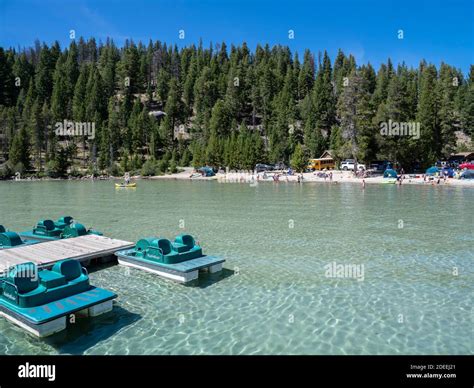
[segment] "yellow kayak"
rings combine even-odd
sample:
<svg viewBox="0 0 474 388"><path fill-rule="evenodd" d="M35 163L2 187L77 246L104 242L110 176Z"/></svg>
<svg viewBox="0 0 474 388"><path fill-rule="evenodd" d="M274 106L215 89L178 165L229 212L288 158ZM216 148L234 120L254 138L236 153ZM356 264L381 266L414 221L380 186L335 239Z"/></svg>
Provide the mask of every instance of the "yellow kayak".
<svg viewBox="0 0 474 388"><path fill-rule="evenodd" d="M135 188L137 186L136 183L123 184L115 183L115 187L118 188Z"/></svg>

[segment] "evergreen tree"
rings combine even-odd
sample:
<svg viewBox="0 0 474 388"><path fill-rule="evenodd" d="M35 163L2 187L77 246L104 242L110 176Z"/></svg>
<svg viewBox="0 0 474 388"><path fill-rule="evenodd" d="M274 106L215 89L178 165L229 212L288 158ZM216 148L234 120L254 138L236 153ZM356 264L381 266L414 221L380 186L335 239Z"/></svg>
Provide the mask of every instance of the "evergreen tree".
<svg viewBox="0 0 474 388"><path fill-rule="evenodd" d="M73 101L72 116L75 121L80 122L86 121L86 91L88 76L88 67L85 65L83 65L80 70L79 74L74 90Z"/></svg>
<svg viewBox="0 0 474 388"><path fill-rule="evenodd" d="M304 172L308 163L308 159L306 157L303 149L301 145L302 144L297 144L295 148L295 150L291 158L291 167L297 172Z"/></svg>
<svg viewBox="0 0 474 388"><path fill-rule="evenodd" d="M150 40L147 46L127 40L122 48L117 48L111 39L98 46L95 40L79 38L62 51L57 42L50 46L37 42L34 48L19 50L0 48L0 157L41 171L46 164L48 173L65 174L77 150L75 136L66 140L55 136L55 122L66 120L95 123L96 140L83 139L82 158L95 168L96 158L100 168L109 169L118 160L127 170L140 168L145 160L161 160L159 168L164 171L174 164L212 165L250 170L259 162L289 162L300 146L306 156L319 157L328 146L338 159L351 156L368 163L375 159L388 159L399 162L407 171L419 163L427 166L455 151L460 132L474 138L474 70L472 66L466 81L460 70L443 62L438 70L423 60L415 70L402 63L394 68L390 59L376 70L369 64L357 66L354 57L339 50L333 64L325 51L316 58L308 49L301 60L285 46L258 45L252 53L245 44L227 47L225 43L205 48L202 44L179 48ZM386 136L380 133L381 122L420 122L421 139L404 136ZM166 113L150 115L151 110Z"/></svg>
<svg viewBox="0 0 474 388"><path fill-rule="evenodd" d="M68 118L68 107L69 89L65 63L66 58L62 55L58 61L57 61L55 70L53 76L53 87L51 101L51 111L53 116L53 120L58 121L62 121Z"/></svg>
<svg viewBox="0 0 474 388"><path fill-rule="evenodd" d="M455 131L461 126L461 112L456 109L456 101L459 90L462 86L461 84L462 80L461 75L452 67L442 63L440 68L438 84L436 90L439 97L439 112L438 110L439 120L440 134L442 145L441 152L444 157L448 157L455 151L456 145L456 138Z"/></svg>
<svg viewBox="0 0 474 388"><path fill-rule="evenodd" d="M313 88L315 73L315 69L314 58L309 50L305 50L303 64L299 73L298 80L298 98L303 99Z"/></svg>
<svg viewBox="0 0 474 388"><path fill-rule="evenodd" d="M49 99L51 95L53 87L53 74L59 54L58 48L52 47L50 50L47 45L43 45L40 52L39 61L35 72L36 92L41 102Z"/></svg>
<svg viewBox="0 0 474 388"><path fill-rule="evenodd" d="M12 105L15 101L14 76L11 61L5 52L3 48L0 47L0 105Z"/></svg>
<svg viewBox="0 0 474 388"><path fill-rule="evenodd" d="M414 150L416 158L421 161L426 168L436 161L441 154L442 147L441 138L441 133L438 114L439 105L437 91L437 73L436 68L432 65L428 65L423 70L421 76L420 96L418 106L417 119L420 123L420 138Z"/></svg>
<svg viewBox="0 0 474 388"><path fill-rule="evenodd" d="M332 73L330 60L327 52L325 52L323 62L318 73L314 90L314 94L313 98L314 102L314 125L318 133L315 136L318 143L320 142L321 132L322 130L330 138L330 131L336 120L336 110L332 80Z"/></svg>
<svg viewBox="0 0 474 388"><path fill-rule="evenodd" d="M470 134L472 143L474 143L474 65L471 65L470 68L469 77L465 87L466 92L465 93L464 101L462 109L462 118L464 130L466 134Z"/></svg>
<svg viewBox="0 0 474 388"><path fill-rule="evenodd" d="M28 131L24 128L21 128L14 137L12 143L9 153L9 163L13 170L21 173L25 171L30 169L30 143Z"/></svg>

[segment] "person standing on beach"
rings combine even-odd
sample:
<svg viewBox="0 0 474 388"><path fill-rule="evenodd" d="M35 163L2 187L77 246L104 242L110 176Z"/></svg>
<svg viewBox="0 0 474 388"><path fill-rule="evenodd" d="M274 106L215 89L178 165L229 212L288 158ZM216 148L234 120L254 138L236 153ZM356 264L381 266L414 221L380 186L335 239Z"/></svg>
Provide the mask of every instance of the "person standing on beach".
<svg viewBox="0 0 474 388"><path fill-rule="evenodd" d="M365 179L362 179L362 188L365 189L365 185L366 185Z"/></svg>

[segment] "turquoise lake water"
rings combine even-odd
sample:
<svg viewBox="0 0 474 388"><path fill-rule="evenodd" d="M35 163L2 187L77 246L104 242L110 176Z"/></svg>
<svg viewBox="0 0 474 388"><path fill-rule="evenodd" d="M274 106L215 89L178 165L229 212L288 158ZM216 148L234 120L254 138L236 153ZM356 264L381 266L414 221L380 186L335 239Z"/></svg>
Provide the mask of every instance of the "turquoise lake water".
<svg viewBox="0 0 474 388"><path fill-rule="evenodd" d="M102 231L108 236L133 241L145 236L154 235L171 238L184 231L196 236L206 253L226 258L222 274L204 276L194 286L183 286L137 270L115 265L91 270L91 284L114 290L119 296L111 313L91 320L80 320L65 331L44 340L38 340L0 317L0 354L392 354L474 354L474 316L472 308L474 293L474 190L467 188L424 186L368 185L363 191L359 185L260 183L257 187L234 183L171 181L139 181L137 190L115 190L112 182L4 182L0 183L0 224L17 231L28 229L39 219L71 215L79 222ZM326 269L331 263L364 265L363 279L327 277Z"/></svg>

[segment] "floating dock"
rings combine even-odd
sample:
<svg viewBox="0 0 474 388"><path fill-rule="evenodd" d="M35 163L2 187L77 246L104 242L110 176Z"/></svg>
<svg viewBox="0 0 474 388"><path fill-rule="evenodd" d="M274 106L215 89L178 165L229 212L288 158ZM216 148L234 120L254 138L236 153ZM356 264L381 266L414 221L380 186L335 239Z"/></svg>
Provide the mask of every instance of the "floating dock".
<svg viewBox="0 0 474 388"><path fill-rule="evenodd" d="M129 250L118 252L117 255L119 264L143 270L180 283L186 283L198 279L200 270L206 270L210 273L214 273L222 271L222 266L225 260L214 256L206 256L175 264L162 264L158 266L154 263L146 260L137 260L133 255L133 250Z"/></svg>
<svg viewBox="0 0 474 388"><path fill-rule="evenodd" d="M218 257L203 255L201 247L197 244L191 235L178 235L174 242L161 238L150 237L139 240L134 248L119 251L114 254L118 257L119 264L139 269L182 283L188 283L199 278L199 272L204 270L210 273L214 273L222 271L222 267L225 260Z"/></svg>
<svg viewBox="0 0 474 388"><path fill-rule="evenodd" d="M20 264L31 262L42 268L47 268L51 267L57 262L66 259L74 259L86 265L90 263L91 260L112 257L117 251L132 248L136 244L129 242L92 234L73 238L43 242L38 244L19 246L13 249L0 250L0 273L3 273L11 267Z"/></svg>
<svg viewBox="0 0 474 388"><path fill-rule="evenodd" d="M52 270L38 269L33 262L20 264L10 268L4 276L0 277L0 315L29 332L39 337L45 337L66 329L68 316L75 314L91 317L100 315L113 310L113 300L118 296L113 292L90 285L87 271L77 260L61 260L54 265Z"/></svg>

